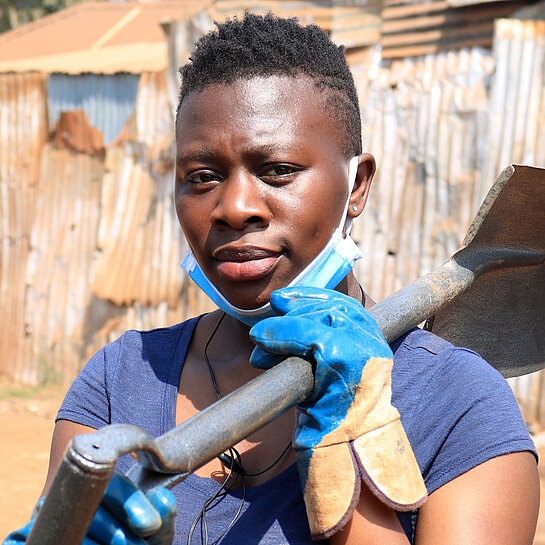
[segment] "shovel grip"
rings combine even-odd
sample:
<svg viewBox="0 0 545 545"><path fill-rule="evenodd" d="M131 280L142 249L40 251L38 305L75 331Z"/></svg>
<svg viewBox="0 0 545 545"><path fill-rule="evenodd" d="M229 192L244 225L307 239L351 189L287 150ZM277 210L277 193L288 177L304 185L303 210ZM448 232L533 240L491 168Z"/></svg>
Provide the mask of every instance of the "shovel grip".
<svg viewBox="0 0 545 545"><path fill-rule="evenodd" d="M86 534L93 517L100 503L105 490L113 474L114 464L104 464L92 462L79 454L70 444L57 471L49 493L40 509L37 517L29 536L26 541L26 545L79 545Z"/></svg>

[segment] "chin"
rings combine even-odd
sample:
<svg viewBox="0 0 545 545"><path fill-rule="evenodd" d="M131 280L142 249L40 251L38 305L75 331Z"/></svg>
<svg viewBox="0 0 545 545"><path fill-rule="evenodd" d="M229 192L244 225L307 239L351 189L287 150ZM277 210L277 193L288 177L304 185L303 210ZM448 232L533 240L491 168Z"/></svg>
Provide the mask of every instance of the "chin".
<svg viewBox="0 0 545 545"><path fill-rule="evenodd" d="M231 292L230 294L224 292L224 295L232 305L240 309L247 310L251 310L259 308L268 303L270 299L270 291L255 293L254 296L248 288L242 288L242 292L236 293Z"/></svg>

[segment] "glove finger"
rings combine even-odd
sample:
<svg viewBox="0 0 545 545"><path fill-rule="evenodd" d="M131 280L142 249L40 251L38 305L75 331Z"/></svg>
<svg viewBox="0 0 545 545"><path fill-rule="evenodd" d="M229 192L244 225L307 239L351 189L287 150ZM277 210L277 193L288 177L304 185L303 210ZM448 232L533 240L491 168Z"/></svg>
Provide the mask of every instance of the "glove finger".
<svg viewBox="0 0 545 545"><path fill-rule="evenodd" d="M354 299L342 293L332 290L309 287L289 287L276 290L271 294L270 302L273 309L279 314L285 314L292 311L305 304L315 304L319 306L325 306L329 307L335 304L358 311L362 309L361 304Z"/></svg>
<svg viewBox="0 0 545 545"><path fill-rule="evenodd" d="M33 520L23 527L9 534L2 543L2 545L18 545L24 543L28 537L33 526Z"/></svg>
<svg viewBox="0 0 545 545"><path fill-rule="evenodd" d="M337 301L331 308L319 308L309 304L290 312L284 316L275 317L269 319L279 321L292 318L298 318L310 320L306 330L308 334L306 338L308 343L314 333L314 324L321 324L327 328L330 334L335 334L336 341L333 346L326 346L324 342L316 343L316 346L321 346L320 350L327 359L329 357L326 350L337 352L340 345L346 355L350 351L355 355L358 350L361 358L365 356L392 357L392 353L390 348L373 318L362 308L356 313L341 301ZM267 320L263 320L259 325L264 329L268 328ZM343 329L344 339L338 337L339 333L334 331ZM325 330L317 331L317 339L325 334ZM260 333L258 328L255 333Z"/></svg>
<svg viewBox="0 0 545 545"><path fill-rule="evenodd" d="M285 316L292 317L302 317L329 325L333 325L333 320L325 317L329 315L333 317L337 316L349 319L354 323L356 327L362 327L358 324L361 320L359 314L361 313L348 306L345 301L336 301L324 303L313 301L303 301L300 305L286 313Z"/></svg>
<svg viewBox="0 0 545 545"><path fill-rule="evenodd" d="M327 310L321 310L312 314L312 319L304 316L299 317L291 316L274 317L263 320L254 326L250 331L250 337L257 347L266 352L286 356L291 355L312 358L316 353L320 353L325 361L347 361L354 358L361 360L363 356L361 342L362 335L350 318L341 312L331 312ZM252 365L259 366L262 360L264 367L271 362L259 352L252 356Z"/></svg>
<svg viewBox="0 0 545 545"><path fill-rule="evenodd" d="M408 439L399 418L368 433L364 434L350 442L351 448L358 465L360 474L365 483L376 496L390 508L400 511L411 511L421 506L427 498L427 491L417 462Z"/></svg>
<svg viewBox="0 0 545 545"><path fill-rule="evenodd" d="M102 505L100 505L91 523L88 533L88 537L93 538L99 545L146 545L145 541L131 533L128 529L123 527L120 521Z"/></svg>
<svg viewBox="0 0 545 545"><path fill-rule="evenodd" d="M260 369L270 369L281 361L286 357L282 355L271 354L260 348L256 347L252 352L250 359L250 364L254 367Z"/></svg>
<svg viewBox="0 0 545 545"><path fill-rule="evenodd" d="M174 534L177 506L175 498L171 491L161 487L157 487L147 491L146 496L150 502L160 515L162 520L161 528L147 539L149 545L171 545Z"/></svg>
<svg viewBox="0 0 545 545"><path fill-rule="evenodd" d="M143 536L149 535L161 526L161 517L157 511L148 500L143 492L136 487L130 480L121 474L115 473L104 495L103 502L106 506L118 519L126 524L135 534Z"/></svg>
<svg viewBox="0 0 545 545"><path fill-rule="evenodd" d="M328 328L322 324L314 322L304 318L282 316L284 317L275 317L264 320L255 325L250 331L250 337L255 344L261 349L273 354L292 355L304 357L312 357L318 343L328 335Z"/></svg>
<svg viewBox="0 0 545 545"><path fill-rule="evenodd" d="M305 287L289 287L274 291L271 295L271 305L278 314L287 314L291 316L301 316L314 313L321 309L337 310L348 316L371 336L382 342L386 342L375 320L363 306L353 298L334 290Z"/></svg>
<svg viewBox="0 0 545 545"><path fill-rule="evenodd" d="M326 539L341 530L350 519L357 504L360 495L361 483L349 447L347 443L339 443L327 447L297 451L297 461L309 523L313 539Z"/></svg>

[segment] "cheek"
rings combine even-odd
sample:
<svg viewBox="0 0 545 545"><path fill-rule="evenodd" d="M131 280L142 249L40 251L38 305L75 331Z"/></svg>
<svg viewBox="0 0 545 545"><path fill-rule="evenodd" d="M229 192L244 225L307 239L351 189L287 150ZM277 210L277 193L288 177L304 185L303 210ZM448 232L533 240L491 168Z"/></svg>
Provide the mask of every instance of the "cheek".
<svg viewBox="0 0 545 545"><path fill-rule="evenodd" d="M290 259L296 268L301 269L307 265L323 249L330 239L337 225L337 214L340 218L341 211L337 212L336 199L325 201L316 200L308 196L292 206L285 205L278 212L284 219L285 228L284 232L288 243Z"/></svg>
<svg viewBox="0 0 545 545"><path fill-rule="evenodd" d="M175 199L175 207L179 223L186 239L192 247L206 237L207 224L206 219L210 216L202 208L202 206L197 206L190 197L182 195L177 195Z"/></svg>

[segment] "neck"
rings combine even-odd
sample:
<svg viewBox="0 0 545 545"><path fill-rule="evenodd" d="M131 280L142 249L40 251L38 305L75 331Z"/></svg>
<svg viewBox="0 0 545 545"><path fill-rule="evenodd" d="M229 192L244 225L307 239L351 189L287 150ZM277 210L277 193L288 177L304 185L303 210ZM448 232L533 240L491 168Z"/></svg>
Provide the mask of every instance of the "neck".
<svg viewBox="0 0 545 545"><path fill-rule="evenodd" d="M225 327L224 331L225 335L229 335L230 339L232 339L234 344L238 347L238 350L251 352L255 346L249 338L249 332L251 327L229 315L225 315L224 322L221 327Z"/></svg>
<svg viewBox="0 0 545 545"><path fill-rule="evenodd" d="M202 341L207 341L210 336L213 336L210 349L216 353L214 357L216 361L233 361L248 360L252 350L255 346L251 341L249 337L250 326L241 322L220 310L216 310L205 317L202 321L204 326ZM213 334L213 332L219 322L219 326Z"/></svg>
<svg viewBox="0 0 545 545"><path fill-rule="evenodd" d="M336 286L335 290L345 294L355 299L363 305L367 310L376 303L366 294L356 278L352 270L343 280L343 281Z"/></svg>

